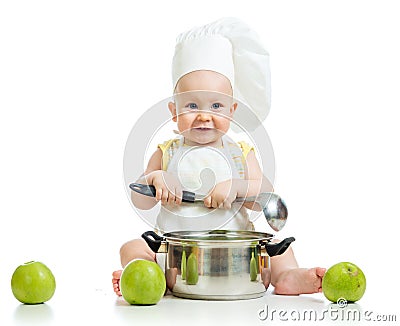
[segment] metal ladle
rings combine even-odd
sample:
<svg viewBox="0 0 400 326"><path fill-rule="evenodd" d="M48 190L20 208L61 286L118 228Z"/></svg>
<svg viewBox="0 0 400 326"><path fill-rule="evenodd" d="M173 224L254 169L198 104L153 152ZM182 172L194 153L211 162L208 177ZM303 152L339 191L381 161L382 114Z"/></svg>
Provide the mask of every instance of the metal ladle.
<svg viewBox="0 0 400 326"><path fill-rule="evenodd" d="M253 202L260 206L267 221L271 228L275 231L280 231L284 226L287 220L288 210L284 201L279 195L269 192L265 192L256 196L246 197L239 197L235 199L235 202ZM128 186L134 191L141 194L152 197L156 197L156 190L154 186L135 183L133 183ZM182 200L184 202L192 203L204 200L204 195L196 195L195 193L187 191L183 191Z"/></svg>

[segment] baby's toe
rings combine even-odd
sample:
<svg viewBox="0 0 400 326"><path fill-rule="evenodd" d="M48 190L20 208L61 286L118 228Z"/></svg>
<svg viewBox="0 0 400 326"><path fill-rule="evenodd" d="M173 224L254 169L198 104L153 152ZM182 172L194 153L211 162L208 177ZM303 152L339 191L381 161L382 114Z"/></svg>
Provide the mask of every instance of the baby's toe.
<svg viewBox="0 0 400 326"><path fill-rule="evenodd" d="M122 270L116 270L118 271L114 271L112 274L113 279L119 279L121 278Z"/></svg>

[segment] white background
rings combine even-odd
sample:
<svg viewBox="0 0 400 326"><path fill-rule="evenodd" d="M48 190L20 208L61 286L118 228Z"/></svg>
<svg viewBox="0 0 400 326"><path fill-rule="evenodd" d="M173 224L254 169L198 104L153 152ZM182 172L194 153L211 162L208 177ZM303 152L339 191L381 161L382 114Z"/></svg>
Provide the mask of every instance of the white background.
<svg viewBox="0 0 400 326"><path fill-rule="evenodd" d="M151 105L171 95L170 68L176 37L180 32L225 16L239 17L256 30L270 52L272 77L272 108L265 125L274 147L277 167L275 189L285 200L289 209L289 220L284 230L277 237L296 236L294 247L300 266L329 266L340 261L353 261L365 271L368 283L365 299L370 305L388 303L399 290L397 270L398 262L397 221L399 217L398 199L400 175L399 142L400 78L399 11L395 1L181 1L2 1L0 5L0 121L1 161L0 178L0 301L11 300L9 284L12 272L21 263L31 260L41 260L53 270L58 282L57 296L62 297L64 288L81 295L93 288L110 289L111 272L119 267L119 246L149 229L131 207L124 188L122 165L125 142L135 122ZM257 222L260 231L270 231L263 220Z"/></svg>

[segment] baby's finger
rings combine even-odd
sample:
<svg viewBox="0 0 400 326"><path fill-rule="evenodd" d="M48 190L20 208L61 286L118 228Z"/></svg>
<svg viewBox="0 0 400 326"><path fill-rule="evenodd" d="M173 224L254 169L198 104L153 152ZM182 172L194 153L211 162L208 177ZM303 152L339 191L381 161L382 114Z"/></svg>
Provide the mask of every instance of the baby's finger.
<svg viewBox="0 0 400 326"><path fill-rule="evenodd" d="M175 189L175 202L178 206L179 205L182 203L182 190L178 188L179 189Z"/></svg>
<svg viewBox="0 0 400 326"><path fill-rule="evenodd" d="M159 201L162 199L163 189L161 187L157 187L159 188L156 188L156 195L155 197L157 201Z"/></svg>
<svg viewBox="0 0 400 326"><path fill-rule="evenodd" d="M224 201L223 206L223 208L229 210L231 207L231 202L229 201Z"/></svg>
<svg viewBox="0 0 400 326"><path fill-rule="evenodd" d="M174 193L170 192L168 192L168 197L167 201L169 205L171 205L175 204L175 197Z"/></svg>
<svg viewBox="0 0 400 326"><path fill-rule="evenodd" d="M211 205L211 197L209 196L205 198L204 201L204 205L209 208L213 207Z"/></svg>
<svg viewBox="0 0 400 326"><path fill-rule="evenodd" d="M219 203L216 199L212 199L211 203L211 207L214 208L218 208L219 207Z"/></svg>
<svg viewBox="0 0 400 326"><path fill-rule="evenodd" d="M162 204L166 205L165 204L167 203L169 195L169 193L167 189L163 189L161 197L161 200Z"/></svg>

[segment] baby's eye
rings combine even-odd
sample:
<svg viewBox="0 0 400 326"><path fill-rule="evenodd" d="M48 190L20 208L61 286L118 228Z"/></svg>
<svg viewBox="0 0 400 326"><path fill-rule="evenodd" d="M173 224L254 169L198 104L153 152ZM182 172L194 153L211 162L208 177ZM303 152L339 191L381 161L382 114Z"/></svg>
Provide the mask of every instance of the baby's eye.
<svg viewBox="0 0 400 326"><path fill-rule="evenodd" d="M222 104L218 103L213 103L211 107L213 110L217 110L222 108L223 106Z"/></svg>
<svg viewBox="0 0 400 326"><path fill-rule="evenodd" d="M185 106L188 108L194 110L198 108L197 104L195 103L190 103Z"/></svg>

